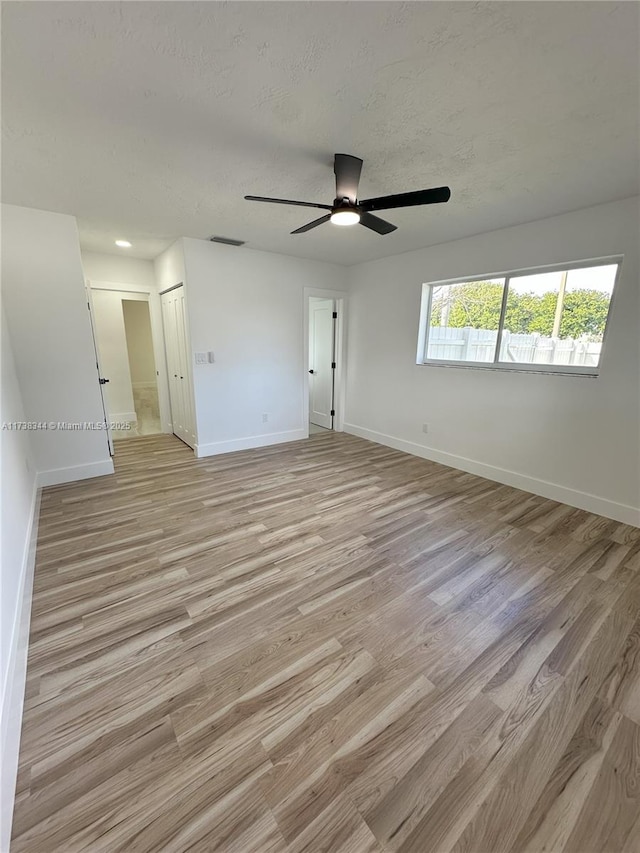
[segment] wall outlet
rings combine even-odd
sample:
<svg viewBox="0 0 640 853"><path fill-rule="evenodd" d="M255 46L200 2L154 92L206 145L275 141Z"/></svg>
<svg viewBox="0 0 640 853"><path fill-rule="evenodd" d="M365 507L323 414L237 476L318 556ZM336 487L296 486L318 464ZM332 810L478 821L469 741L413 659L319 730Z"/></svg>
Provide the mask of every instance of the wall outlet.
<svg viewBox="0 0 640 853"><path fill-rule="evenodd" d="M267 423L269 419L269 417L268 413L263 413L262 416L262 423Z"/></svg>
<svg viewBox="0 0 640 853"><path fill-rule="evenodd" d="M429 432L429 424L427 423L423 423L422 428L423 433L425 433L425 434Z"/></svg>

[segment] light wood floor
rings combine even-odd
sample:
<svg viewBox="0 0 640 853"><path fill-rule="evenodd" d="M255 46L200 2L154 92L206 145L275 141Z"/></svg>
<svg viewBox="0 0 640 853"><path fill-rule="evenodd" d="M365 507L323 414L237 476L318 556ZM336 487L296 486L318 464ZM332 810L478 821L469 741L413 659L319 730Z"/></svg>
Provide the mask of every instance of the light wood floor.
<svg viewBox="0 0 640 853"><path fill-rule="evenodd" d="M23 735L12 853L159 851L401 853L584 853L640 850L640 530L341 434L326 432L302 442L196 461L179 440L165 436L134 438L117 444L116 476L45 489L42 502Z"/></svg>

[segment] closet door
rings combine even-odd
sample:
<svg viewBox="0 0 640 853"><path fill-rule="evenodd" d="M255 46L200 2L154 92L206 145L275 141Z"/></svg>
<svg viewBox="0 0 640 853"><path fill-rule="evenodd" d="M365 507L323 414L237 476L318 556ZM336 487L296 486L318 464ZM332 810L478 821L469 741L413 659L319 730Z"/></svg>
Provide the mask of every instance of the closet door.
<svg viewBox="0 0 640 853"><path fill-rule="evenodd" d="M192 447L195 443L195 423L192 399L190 375L190 359L187 341L187 318L183 286L177 290L176 303L176 324L181 401L182 420L183 430L187 437L182 439Z"/></svg>
<svg viewBox="0 0 640 853"><path fill-rule="evenodd" d="M190 383L189 360L185 322L186 318L184 303L184 288L181 286L161 295L165 342L165 346L169 383L173 433L190 446L195 445L195 433Z"/></svg>
<svg viewBox="0 0 640 853"><path fill-rule="evenodd" d="M161 296L166 357L169 385L171 413L172 427L175 434L180 436L182 423L179 388L179 370L177 362L177 356L175 306L174 292L170 291Z"/></svg>

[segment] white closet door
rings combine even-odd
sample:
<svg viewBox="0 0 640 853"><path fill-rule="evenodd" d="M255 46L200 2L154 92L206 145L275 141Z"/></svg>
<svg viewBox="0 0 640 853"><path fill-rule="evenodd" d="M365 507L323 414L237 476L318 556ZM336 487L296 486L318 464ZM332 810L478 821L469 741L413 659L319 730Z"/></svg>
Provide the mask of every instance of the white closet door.
<svg viewBox="0 0 640 853"><path fill-rule="evenodd" d="M176 317L179 373L180 379L183 428L187 436L184 440L192 446L195 442L195 429L190 378L190 360L187 342L186 325L187 319L183 288L179 288L176 303Z"/></svg>
<svg viewBox="0 0 640 853"><path fill-rule="evenodd" d="M310 303L309 330L309 396L309 419L311 423L328 429L333 429L333 408L334 374L333 370L334 356L334 304L333 300L311 298Z"/></svg>
<svg viewBox="0 0 640 853"><path fill-rule="evenodd" d="M190 363L187 345L186 320L184 301L184 290L181 286L161 295L166 355L168 372L173 433L192 448L195 443L195 430L190 382Z"/></svg>
<svg viewBox="0 0 640 853"><path fill-rule="evenodd" d="M169 385L172 426L174 433L178 434L180 430L180 420L178 386L178 373L175 356L176 352L175 335L176 337L175 308L173 295L172 292L161 295L165 348Z"/></svg>

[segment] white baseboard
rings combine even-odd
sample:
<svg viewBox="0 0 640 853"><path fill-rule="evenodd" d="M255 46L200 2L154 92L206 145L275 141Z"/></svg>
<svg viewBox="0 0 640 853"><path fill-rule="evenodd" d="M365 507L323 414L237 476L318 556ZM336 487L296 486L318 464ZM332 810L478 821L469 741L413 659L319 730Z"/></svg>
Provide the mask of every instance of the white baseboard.
<svg viewBox="0 0 640 853"><path fill-rule="evenodd" d="M344 423L344 431L368 440L460 470L470 473L593 513L631 525L640 527L640 509L577 490L457 455L442 451L372 430L354 424Z"/></svg>
<svg viewBox="0 0 640 853"><path fill-rule="evenodd" d="M40 490L34 484L34 491L18 588L18 607L12 632L6 681L3 686L2 705L2 726L1 730L2 750L0 821L0 851L9 850L17 773L26 677L29 632L40 500Z"/></svg>
<svg viewBox="0 0 640 853"><path fill-rule="evenodd" d="M56 469L52 469L38 472L36 482L38 487L50 486L79 480L108 475L114 473L113 461L109 459L102 461Z"/></svg>
<svg viewBox="0 0 640 853"><path fill-rule="evenodd" d="M196 444L194 449L197 458L223 454L243 450L300 440L308 437L307 429L299 429L278 433L272 433L225 441L206 444Z"/></svg>
<svg viewBox="0 0 640 853"><path fill-rule="evenodd" d="M135 411L129 411L129 412L110 414L109 419L110 423L129 423L137 421L137 415Z"/></svg>

